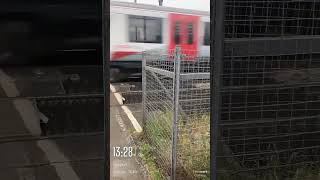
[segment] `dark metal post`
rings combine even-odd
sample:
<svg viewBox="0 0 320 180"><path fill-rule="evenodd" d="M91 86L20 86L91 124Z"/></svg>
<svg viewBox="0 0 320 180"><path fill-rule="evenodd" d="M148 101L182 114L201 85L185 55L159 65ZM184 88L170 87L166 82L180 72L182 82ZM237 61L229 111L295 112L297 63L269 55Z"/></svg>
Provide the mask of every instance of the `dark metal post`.
<svg viewBox="0 0 320 180"><path fill-rule="evenodd" d="M163 4L163 0L159 0L159 6L162 6Z"/></svg>
<svg viewBox="0 0 320 180"><path fill-rule="evenodd" d="M178 134L178 130L179 110L179 101L180 81L180 67L181 55L181 51L180 47L176 47L174 61L174 74L175 72L174 80L174 95L173 102L174 108L173 106L174 112L173 124L172 133L172 155L171 174L171 180L175 180L176 179L176 175L177 155L177 148Z"/></svg>
<svg viewBox="0 0 320 180"><path fill-rule="evenodd" d="M146 52L143 52L142 55L142 112L143 110L142 119L143 129L144 129L146 121L146 119L145 115L147 110L146 109L146 94L147 96L146 87L147 84L146 79Z"/></svg>
<svg viewBox="0 0 320 180"><path fill-rule="evenodd" d="M102 17L102 25L101 29L102 33L102 55L101 59L103 62L103 78L104 100L104 153L105 151L104 158L104 179L110 179L110 107L110 100L109 87L110 81L109 56L110 58L109 46L110 38L109 40L110 28L110 2L105 0L103 0L102 3L101 15Z"/></svg>
<svg viewBox="0 0 320 180"><path fill-rule="evenodd" d="M221 116L220 114L221 112L221 85L222 87L221 78L222 70L223 66L224 50L224 28L225 4L224 0L215 0L214 5L213 12L211 11L213 15L213 37L214 39L211 38L211 42L215 42L211 46L211 56L213 52L213 68L211 67L211 98L211 106L212 104L211 113L210 129L211 139L211 143L210 141L211 146L210 150L211 158L211 180L218 180L217 173L217 158L218 150L217 145L218 147L219 125L218 127Z"/></svg>

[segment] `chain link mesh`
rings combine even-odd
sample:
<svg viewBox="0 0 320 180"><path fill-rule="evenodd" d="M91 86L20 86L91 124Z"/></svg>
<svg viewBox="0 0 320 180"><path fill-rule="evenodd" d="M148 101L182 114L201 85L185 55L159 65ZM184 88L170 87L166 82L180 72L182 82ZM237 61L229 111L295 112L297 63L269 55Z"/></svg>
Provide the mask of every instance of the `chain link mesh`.
<svg viewBox="0 0 320 180"><path fill-rule="evenodd" d="M210 175L209 171L210 167L210 136L209 132L210 124L210 64L209 57L202 57L194 56L197 52L173 50L165 53L161 52L149 52L144 55L145 65L145 81L143 81L144 91L143 99L144 109L144 130L147 141L153 148L152 152L155 157L157 165L159 166L165 176L171 176L175 175L176 179L209 179ZM171 160L176 157L176 169L172 169L174 161ZM174 141L173 136L175 130L177 141ZM177 119L176 127L174 123L175 114ZM179 75L178 84L174 82ZM176 89L179 93L174 93ZM178 107L174 108L177 103Z"/></svg>
<svg viewBox="0 0 320 180"><path fill-rule="evenodd" d="M219 146L224 148L218 155L218 179L238 180L243 179L261 180L286 179L318 179L320 146L319 135L319 80L317 72L319 68L319 22L320 2L315 0L295 1L258 0L253 1L239 0L225 0L225 30L223 68L221 76L223 84L221 90L222 103L221 108L221 118L219 122Z"/></svg>

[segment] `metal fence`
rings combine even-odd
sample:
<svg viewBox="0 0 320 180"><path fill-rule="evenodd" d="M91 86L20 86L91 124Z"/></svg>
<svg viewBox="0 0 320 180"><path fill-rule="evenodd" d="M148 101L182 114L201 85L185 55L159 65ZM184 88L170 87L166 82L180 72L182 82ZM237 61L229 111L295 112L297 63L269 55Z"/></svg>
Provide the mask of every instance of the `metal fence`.
<svg viewBox="0 0 320 180"><path fill-rule="evenodd" d="M182 52L178 46L177 49L167 52L149 52L144 54L143 59L143 70L142 83L144 119L143 124L144 132L144 136L152 148L152 153L158 166L163 174L163 178L171 177L171 179L210 179L210 170L210 135L209 131L210 125L210 64L209 57L203 57L192 55L198 53L183 51Z"/></svg>
<svg viewBox="0 0 320 180"><path fill-rule="evenodd" d="M319 76L320 60L319 38L320 32L320 2L315 0L293 1L257 0L253 1L239 0L219 1L225 3L225 12L217 11L216 18L224 19L224 31L214 37L226 37L222 40L224 45L222 57L213 59L221 62L221 84L220 93L221 101L219 114L217 130L219 131L217 141L218 151L217 155L218 179L238 180L245 179L259 180L288 179L318 179L320 168L320 147L319 100L320 80Z"/></svg>

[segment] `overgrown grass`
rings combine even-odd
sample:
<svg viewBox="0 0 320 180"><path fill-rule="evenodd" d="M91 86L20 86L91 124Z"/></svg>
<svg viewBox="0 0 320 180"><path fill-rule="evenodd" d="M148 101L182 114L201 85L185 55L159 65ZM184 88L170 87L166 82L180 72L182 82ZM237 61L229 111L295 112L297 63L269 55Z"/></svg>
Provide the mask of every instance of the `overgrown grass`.
<svg viewBox="0 0 320 180"><path fill-rule="evenodd" d="M142 143L140 148L141 153L141 157L142 159L146 164L148 168L149 176L151 176L151 179L154 180L161 180L165 179L162 173L161 174L161 170L157 167L156 163L155 158L152 154L151 149L152 149L150 145L145 143Z"/></svg>
<svg viewBox="0 0 320 180"><path fill-rule="evenodd" d="M299 168L295 171L295 173L293 177L293 180L320 180L320 166L318 165L314 165L310 166L307 166Z"/></svg>
<svg viewBox="0 0 320 180"><path fill-rule="evenodd" d="M177 174L181 178L204 179L202 180L210 179L209 173L202 173L205 172L209 172L210 166L210 141L209 130L210 126L209 115L197 116L199 117L189 118L191 117L185 118L181 117L178 124L179 129L177 149L178 161L178 165ZM169 111L165 112L160 112L148 119L144 129L145 143L143 149L148 149L148 159L154 161L151 166L158 166L161 174L164 174L170 169L171 151L172 146L171 145L172 141L171 137L172 131L172 125L173 113ZM202 172L201 176L196 172ZM160 158L162 163L159 165Z"/></svg>
<svg viewBox="0 0 320 180"><path fill-rule="evenodd" d="M210 121L209 114L192 118L189 117L185 118L181 117L178 125L179 127L179 137L177 149L179 159L178 163L178 177L185 180L193 179L210 180L210 137L209 133L210 129ZM166 112L160 112L151 117L148 118L144 130L143 144L140 146L143 155L143 159L149 167L150 176L155 180L160 180L165 179L166 174L169 173L171 156L171 148L172 138L171 140L173 112L168 111ZM220 180L320 180L320 164L314 165L309 165L297 167L285 168L278 168L262 170L258 172L236 173L238 170L243 169L237 165L232 164L237 164L236 160L229 160L229 162L225 161L219 165L219 167L223 166L235 174L229 174L227 173L218 176ZM270 167L276 167L281 164L273 161L270 163ZM197 174L197 171L208 172L204 174ZM167 160L167 164L162 161Z"/></svg>
<svg viewBox="0 0 320 180"><path fill-rule="evenodd" d="M182 120L188 119L185 122L181 121L180 125L179 132L178 153L182 161L183 165L188 171L193 173L191 175L198 179L210 179L210 173L209 175L210 167L210 119L209 115L202 115L197 117L191 118L182 118ZM196 171L204 172L208 173L201 173L201 177Z"/></svg>

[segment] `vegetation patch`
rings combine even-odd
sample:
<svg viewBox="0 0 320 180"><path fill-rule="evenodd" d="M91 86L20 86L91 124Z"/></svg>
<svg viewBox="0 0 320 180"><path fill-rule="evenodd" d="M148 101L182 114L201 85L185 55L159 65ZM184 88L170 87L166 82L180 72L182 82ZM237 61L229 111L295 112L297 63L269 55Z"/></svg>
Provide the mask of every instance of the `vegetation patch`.
<svg viewBox="0 0 320 180"><path fill-rule="evenodd" d="M178 132L177 155L178 159L177 168L177 177L184 180L191 179L204 179L202 180L210 179L209 173L210 167L210 137L209 133L210 127L210 120L209 115L200 115L202 116L185 117L181 116L178 125ZM147 118L144 130L143 143L140 148L145 162L155 170L150 170L153 177L153 179L165 179L164 177L170 174L172 146L172 127L173 113L169 111L152 114L153 116Z"/></svg>

